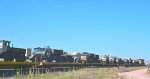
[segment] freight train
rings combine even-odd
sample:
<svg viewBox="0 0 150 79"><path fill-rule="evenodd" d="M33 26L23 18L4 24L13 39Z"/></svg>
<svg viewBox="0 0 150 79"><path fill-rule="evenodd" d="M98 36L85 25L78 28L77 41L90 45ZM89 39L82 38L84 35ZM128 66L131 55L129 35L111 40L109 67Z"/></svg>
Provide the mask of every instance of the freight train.
<svg viewBox="0 0 150 79"><path fill-rule="evenodd" d="M133 66L141 66L145 65L144 60L145 59L140 59L134 60L130 58L126 59L119 58L114 56L105 55L100 57L101 56L91 53L85 52L79 53L75 53L69 54L60 49L53 49L48 46L43 48L40 47L34 48L33 52L31 55L31 50L22 48L16 48L12 46L11 48L10 45L10 41L4 40L0 40L0 58L1 62L2 60L6 62L43 62L60 63L100 63L106 65L116 65Z"/></svg>

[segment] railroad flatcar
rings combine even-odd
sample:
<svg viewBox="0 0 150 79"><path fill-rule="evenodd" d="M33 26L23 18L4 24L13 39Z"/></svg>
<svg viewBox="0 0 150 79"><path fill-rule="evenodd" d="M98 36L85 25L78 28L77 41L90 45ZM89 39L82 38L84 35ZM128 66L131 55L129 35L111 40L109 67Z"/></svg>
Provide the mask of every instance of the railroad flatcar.
<svg viewBox="0 0 150 79"><path fill-rule="evenodd" d="M66 53L68 52L64 52L64 51L59 49L55 49L49 48L49 46L43 48L37 47L39 48L34 48L34 50L32 54L32 56L31 54L31 50L30 49L18 48L12 46L11 48L10 43L12 42L5 40L0 40L0 61L11 62L25 62L27 60L31 60L33 62L47 62L64 63L86 63L90 64L91 63L99 63L105 65L109 65L114 66L114 65L118 66L116 65L134 66L143 66L145 65L144 60L145 59L140 59L134 60L130 58L126 59L118 58L114 56L105 55L100 57L98 57L100 56L92 53L84 52L76 54L71 54L73 55ZM28 53L29 51L30 53ZM31 55L30 57L29 55L30 55Z"/></svg>

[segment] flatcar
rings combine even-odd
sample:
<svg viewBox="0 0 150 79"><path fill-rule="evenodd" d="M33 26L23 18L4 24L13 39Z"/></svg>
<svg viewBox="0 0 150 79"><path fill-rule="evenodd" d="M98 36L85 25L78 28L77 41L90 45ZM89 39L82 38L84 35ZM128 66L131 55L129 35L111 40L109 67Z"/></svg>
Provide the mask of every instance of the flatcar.
<svg viewBox="0 0 150 79"><path fill-rule="evenodd" d="M118 66L116 65L133 66L141 66L145 65L144 60L145 59L140 59L134 60L130 58L126 59L118 58L114 56L105 55L101 57L98 57L100 56L92 53L84 52L83 52L79 54L73 55L67 53L60 49L55 49L49 48L49 46L43 48L37 47L39 48L34 48L34 50L32 54L32 55L31 54L31 50L26 49L22 48L17 48L12 46L12 48L10 45L11 41L4 40L0 40L0 61L11 62L28 62L25 60L30 60L32 62L50 62L54 63L52 62L59 63L99 63L105 65L114 65ZM29 51L30 53L26 52ZM30 55L31 55L30 57L29 55Z"/></svg>

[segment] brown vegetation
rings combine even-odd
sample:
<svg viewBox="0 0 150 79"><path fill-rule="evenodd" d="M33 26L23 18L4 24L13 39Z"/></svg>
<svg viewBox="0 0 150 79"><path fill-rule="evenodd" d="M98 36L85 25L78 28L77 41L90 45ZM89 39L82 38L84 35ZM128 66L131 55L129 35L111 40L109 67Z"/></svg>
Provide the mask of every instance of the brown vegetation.
<svg viewBox="0 0 150 79"><path fill-rule="evenodd" d="M19 79L21 78L26 79L124 79L124 78L119 77L121 78L119 78L118 73L123 72L127 72L143 68L145 67L126 67L128 68L124 67L120 67L120 69L116 68L118 67L114 67L112 68L88 68L77 70L70 71L66 72L59 72L61 71L57 72L48 72L44 74L35 74L31 73L27 76L22 77L19 75L15 77Z"/></svg>

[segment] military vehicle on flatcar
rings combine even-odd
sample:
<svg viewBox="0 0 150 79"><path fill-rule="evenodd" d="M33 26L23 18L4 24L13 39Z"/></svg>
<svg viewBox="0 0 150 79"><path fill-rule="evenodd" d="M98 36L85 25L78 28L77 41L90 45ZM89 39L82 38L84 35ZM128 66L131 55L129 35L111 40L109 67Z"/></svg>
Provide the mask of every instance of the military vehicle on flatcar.
<svg viewBox="0 0 150 79"><path fill-rule="evenodd" d="M0 40L0 59L8 62L16 61L17 62L24 62L26 59L25 55L26 51L26 49L13 47L14 46L11 47L10 45L11 41L4 40Z"/></svg>
<svg viewBox="0 0 150 79"><path fill-rule="evenodd" d="M4 61L7 62L29 62L26 60L31 60L33 62L43 62L60 63L99 63L105 65L123 65L128 67L129 66L141 66L145 65L144 60L145 59L140 59L134 60L130 58L126 59L118 58L114 56L105 55L100 57L99 56L99 55L91 53L85 52L80 53L76 54L69 54L60 49L53 49L48 46L43 48L38 47L33 49L35 50L33 52L32 54L31 51L32 53L31 49L27 48L28 49L22 48L17 48L12 46L12 48L10 45L11 41L4 40L0 40L0 62Z"/></svg>

